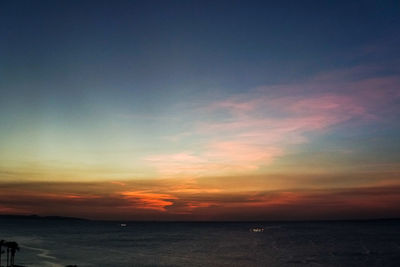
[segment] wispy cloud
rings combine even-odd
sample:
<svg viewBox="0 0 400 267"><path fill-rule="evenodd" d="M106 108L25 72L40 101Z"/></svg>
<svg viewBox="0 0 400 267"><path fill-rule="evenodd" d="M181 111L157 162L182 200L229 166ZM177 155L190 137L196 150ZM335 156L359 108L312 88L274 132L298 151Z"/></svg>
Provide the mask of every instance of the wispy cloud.
<svg viewBox="0 0 400 267"><path fill-rule="evenodd" d="M164 176L199 176L224 174L234 172L238 173L258 170L262 166L268 165L289 151L291 146L312 141L309 134L322 134L346 123L369 123L379 119L379 112L394 98L399 98L400 77L394 76L372 76L370 67L357 67L352 69L323 73L304 83L261 87L253 91L242 94L238 94L225 99L208 103L196 110L198 120L192 122L191 128L182 135L176 135L174 140L189 138L193 140L198 140L196 147L190 146L172 153L151 155L146 157L145 161L152 165Z"/></svg>

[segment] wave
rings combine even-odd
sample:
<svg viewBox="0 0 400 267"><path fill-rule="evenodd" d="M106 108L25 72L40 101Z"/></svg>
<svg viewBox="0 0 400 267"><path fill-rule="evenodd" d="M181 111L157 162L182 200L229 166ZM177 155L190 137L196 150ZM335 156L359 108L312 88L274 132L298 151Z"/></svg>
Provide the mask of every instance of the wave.
<svg viewBox="0 0 400 267"><path fill-rule="evenodd" d="M40 266L53 267L64 267L63 265L53 261L56 261L58 259L55 257L50 255L50 250L45 249L41 248L32 247L28 246L20 246L22 247L31 250L38 251L37 256L45 260L42 261ZM50 260L54 260L52 261L48 261Z"/></svg>

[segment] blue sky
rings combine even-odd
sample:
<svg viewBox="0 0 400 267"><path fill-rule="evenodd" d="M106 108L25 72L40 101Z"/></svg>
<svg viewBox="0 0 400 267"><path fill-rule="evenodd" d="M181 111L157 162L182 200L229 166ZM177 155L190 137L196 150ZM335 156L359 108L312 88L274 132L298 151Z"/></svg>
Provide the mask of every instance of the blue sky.
<svg viewBox="0 0 400 267"><path fill-rule="evenodd" d="M107 203L107 195L131 203L132 213L147 216L179 216L184 213L202 218L219 211L251 206L254 218L262 214L261 210L276 205L304 205L305 196L318 188L329 194L338 187L355 192L357 200L341 199L344 203L366 207L365 215L377 207L361 197L360 189L368 188L367 192L387 192L381 186L398 186L399 158L398 127L400 87L399 50L400 4L396 1L80 1L3 1L0 5L0 161L0 182L6 184L34 182L40 184L26 196L39 198L38 203L61 192L60 188L46 187L49 183L72 183L64 197L92 203L91 199L98 198ZM0 198L0 211L52 213L51 209L2 203ZM101 183L90 192L82 192L75 182ZM395 194L382 206L395 207L399 200ZM269 194L279 190L274 201L254 196ZM119 185L125 189L113 188L108 192L104 183ZM136 191L138 181L143 181L146 187ZM194 196L212 193L216 195L198 199ZM387 214L398 214L395 208L388 208ZM180 186L171 189L167 181ZM147 209L158 214L139 213ZM71 210L71 215L81 214L79 210ZM227 176L233 180L232 184L226 184ZM318 180L314 175L331 178Z"/></svg>

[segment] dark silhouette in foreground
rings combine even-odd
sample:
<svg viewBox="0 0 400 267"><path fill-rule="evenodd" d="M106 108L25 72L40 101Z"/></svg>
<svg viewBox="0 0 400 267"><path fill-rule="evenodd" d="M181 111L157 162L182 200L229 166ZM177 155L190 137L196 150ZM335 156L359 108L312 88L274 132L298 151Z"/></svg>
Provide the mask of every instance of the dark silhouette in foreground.
<svg viewBox="0 0 400 267"><path fill-rule="evenodd" d="M1 250L3 246L7 248L6 263L6 267L18 267L18 265L15 265L15 256L16 252L20 250L20 248L17 242L11 241L7 242L3 240L0 240L0 267L2 267L2 259L1 255L6 251Z"/></svg>
<svg viewBox="0 0 400 267"><path fill-rule="evenodd" d="M4 252L2 249L3 245L4 247L5 241L4 240L0 240L0 267L3 265L1 263L2 255Z"/></svg>
<svg viewBox="0 0 400 267"><path fill-rule="evenodd" d="M19 244L18 243L14 241L10 241L0 240L0 267L25 267L27 266L17 265L15 263L15 258L16 252L20 250ZM2 254L4 254L5 252L2 248L4 247L7 248L6 260L6 265L2 265ZM68 265L65 267L79 267L76 265Z"/></svg>
<svg viewBox="0 0 400 267"><path fill-rule="evenodd" d="M6 244L8 247L10 251L10 266L14 266L15 260L15 256L16 252L20 250L20 248L17 242L7 242Z"/></svg>

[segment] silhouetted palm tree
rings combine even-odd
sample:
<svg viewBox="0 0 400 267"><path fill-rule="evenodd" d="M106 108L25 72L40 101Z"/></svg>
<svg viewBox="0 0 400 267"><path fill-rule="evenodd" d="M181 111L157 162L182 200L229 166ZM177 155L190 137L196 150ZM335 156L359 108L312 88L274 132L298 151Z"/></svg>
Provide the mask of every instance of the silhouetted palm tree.
<svg viewBox="0 0 400 267"><path fill-rule="evenodd" d="M6 267L9 267L9 257L10 249L8 245L9 242L7 242L3 244L7 247L7 254L6 263Z"/></svg>
<svg viewBox="0 0 400 267"><path fill-rule="evenodd" d="M2 248L5 243L5 241L4 240L0 240L0 267L2 266L1 261L2 252L3 254L4 252L2 249Z"/></svg>
<svg viewBox="0 0 400 267"><path fill-rule="evenodd" d="M11 241L13 242L6 242L5 244L7 247L7 267L12 266L14 265L15 259L15 253L20 250L20 248L17 242ZM11 257L9 257L9 255L10 254ZM10 262L9 259L9 258L10 258Z"/></svg>
<svg viewBox="0 0 400 267"><path fill-rule="evenodd" d="M11 266L13 266L15 262L15 256L16 252L20 250L20 248L18 244L19 243L13 242L12 241L13 246L11 248Z"/></svg>

